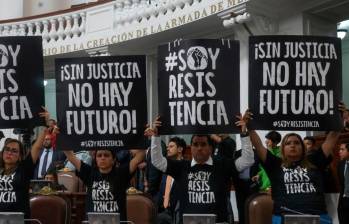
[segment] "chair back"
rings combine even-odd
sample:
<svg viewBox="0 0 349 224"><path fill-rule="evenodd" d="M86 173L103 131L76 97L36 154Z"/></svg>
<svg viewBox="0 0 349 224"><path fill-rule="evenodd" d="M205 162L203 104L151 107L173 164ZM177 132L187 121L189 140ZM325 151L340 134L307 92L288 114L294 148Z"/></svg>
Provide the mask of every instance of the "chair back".
<svg viewBox="0 0 349 224"><path fill-rule="evenodd" d="M127 215L128 221L135 223L150 224L154 223L156 215L156 209L154 203L148 198L142 195L127 195Z"/></svg>
<svg viewBox="0 0 349 224"><path fill-rule="evenodd" d="M268 224L272 223L272 222L273 201L270 194L262 193L252 194L246 201L246 205L245 214L246 223L251 224Z"/></svg>
<svg viewBox="0 0 349 224"><path fill-rule="evenodd" d="M64 185L67 190L67 191L74 192L78 192L79 190L79 178L74 174L76 173L70 172L61 172L57 174L58 178L58 183L62 185Z"/></svg>
<svg viewBox="0 0 349 224"><path fill-rule="evenodd" d="M71 207L69 202L65 200L61 197L54 195L48 195L50 196L42 195L35 195L30 200L31 218L39 220L43 224L70 224L71 212Z"/></svg>

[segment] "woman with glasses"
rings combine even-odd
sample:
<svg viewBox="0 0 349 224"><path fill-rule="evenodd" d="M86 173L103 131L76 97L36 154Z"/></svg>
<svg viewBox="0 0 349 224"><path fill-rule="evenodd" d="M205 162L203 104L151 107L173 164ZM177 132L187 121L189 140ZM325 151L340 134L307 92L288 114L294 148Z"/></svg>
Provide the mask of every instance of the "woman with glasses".
<svg viewBox="0 0 349 224"><path fill-rule="evenodd" d="M46 128L40 133L27 156L25 153L23 143L16 139L7 139L1 152L0 175L0 212L22 212L25 214L25 218L30 218L29 197L29 190L30 180L32 177L37 159L38 159L39 153L47 131Z"/></svg>
<svg viewBox="0 0 349 224"><path fill-rule="evenodd" d="M144 160L145 154L144 150L132 150L134 157L129 163L120 166L116 166L117 161L116 152L111 149L97 149L93 163L96 166L91 166L78 159L74 154L73 151L64 151L68 160L75 166L77 175L84 183L87 187L86 208L86 213L94 212L101 213L120 213L120 221L127 221L126 210L126 191L129 185L129 180L139 164Z"/></svg>

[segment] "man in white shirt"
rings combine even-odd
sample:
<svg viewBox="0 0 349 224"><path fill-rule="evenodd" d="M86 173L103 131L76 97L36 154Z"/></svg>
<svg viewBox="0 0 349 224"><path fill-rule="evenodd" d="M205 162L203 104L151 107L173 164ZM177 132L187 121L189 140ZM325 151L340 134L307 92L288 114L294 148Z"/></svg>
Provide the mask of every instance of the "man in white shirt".
<svg viewBox="0 0 349 224"><path fill-rule="evenodd" d="M153 132L151 143L151 152L152 164L157 168L174 178L183 193L180 196L180 211L183 215L184 213L199 214L216 214L216 222L226 222L228 218L228 208L227 204L230 191L231 180L236 180L239 172L250 166L254 163L254 157L251 143L248 136L242 138L242 156L236 160L223 158L219 159L212 158L213 146L215 145L209 135L193 135L191 141L191 151L193 159L191 161L181 160L179 161L166 158L162 155L161 150L160 137L157 136L157 127L161 126L161 122L156 120L153 127L147 131ZM240 120L237 125L244 125L244 122ZM246 129L245 125L243 131L244 133Z"/></svg>

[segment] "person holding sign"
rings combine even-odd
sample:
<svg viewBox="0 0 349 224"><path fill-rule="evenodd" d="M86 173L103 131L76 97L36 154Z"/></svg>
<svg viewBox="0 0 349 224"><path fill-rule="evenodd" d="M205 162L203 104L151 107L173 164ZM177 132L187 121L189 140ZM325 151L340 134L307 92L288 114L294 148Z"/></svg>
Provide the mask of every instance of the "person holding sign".
<svg viewBox="0 0 349 224"><path fill-rule="evenodd" d="M36 163L38 159L45 136L48 132L45 127L40 133L37 139L30 150L29 154L25 154L23 143L16 139L7 139L1 152L0 173L0 212L22 212L25 214L25 218L30 218L29 195L30 180L33 175ZM40 114L40 116L46 116L46 112Z"/></svg>
<svg viewBox="0 0 349 224"><path fill-rule="evenodd" d="M251 140L253 145L256 149L257 154L270 179L272 188L272 197L274 202L273 217L273 224L282 224L282 215L288 213L320 215L321 224L327 224L332 223L330 216L327 214L324 196L324 179L323 172L330 162L332 151L339 137L340 132L334 131L330 131L327 135L325 140L320 149L314 153L307 155L305 146L301 137L295 133L290 133L284 136L281 142L281 158L273 155L265 148L260 138L255 130L249 130ZM252 113L248 112L245 117L246 121L252 118ZM345 108L344 104L339 104L339 110L343 112Z"/></svg>
<svg viewBox="0 0 349 224"><path fill-rule="evenodd" d="M174 178L180 190L183 194L179 195L180 206L179 211L181 215L186 213L197 214L216 214L216 222L226 222L228 219L228 200L231 183L231 178L236 180L239 172L253 164L254 159L251 142L247 136L245 123L241 116L239 116L240 120L235 125L240 126L243 133L242 142L243 147L242 156L237 160L222 158L220 159L212 158L213 142L209 135L193 135L191 139L191 151L193 158L191 161L181 160L172 160L164 157L161 152L161 147L160 138L158 135L158 127L162 126L159 116L154 122L153 127L147 129L145 132L148 136L151 135L151 152L152 164L158 169Z"/></svg>
<svg viewBox="0 0 349 224"><path fill-rule="evenodd" d="M117 158L116 153L113 149L97 149L95 158L93 162L96 166L91 166L78 159L72 151L64 151L65 154L70 162L75 166L77 175L84 183L87 187L86 212L111 213L120 213L120 221L127 221L126 208L126 191L129 186L129 181L132 175L136 170L138 165L144 160L145 154L144 150L132 150L134 157L130 162L122 166L116 167Z"/></svg>

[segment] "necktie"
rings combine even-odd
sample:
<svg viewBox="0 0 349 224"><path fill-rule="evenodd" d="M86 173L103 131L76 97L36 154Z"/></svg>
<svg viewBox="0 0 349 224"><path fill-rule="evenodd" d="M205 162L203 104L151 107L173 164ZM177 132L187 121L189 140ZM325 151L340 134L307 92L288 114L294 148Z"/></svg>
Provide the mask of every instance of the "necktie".
<svg viewBox="0 0 349 224"><path fill-rule="evenodd" d="M47 170L47 164L49 152L49 149L46 149L45 152L46 153L44 159L41 170L41 178L44 178L45 175Z"/></svg>
<svg viewBox="0 0 349 224"><path fill-rule="evenodd" d="M172 182L173 178L172 177L168 175L166 179L165 191L164 195L164 199L163 204L164 208L168 208L169 206L170 197L171 187Z"/></svg>
<svg viewBox="0 0 349 224"><path fill-rule="evenodd" d="M344 176L344 195L347 197L349 197L349 161L347 161L345 167L346 165Z"/></svg>

